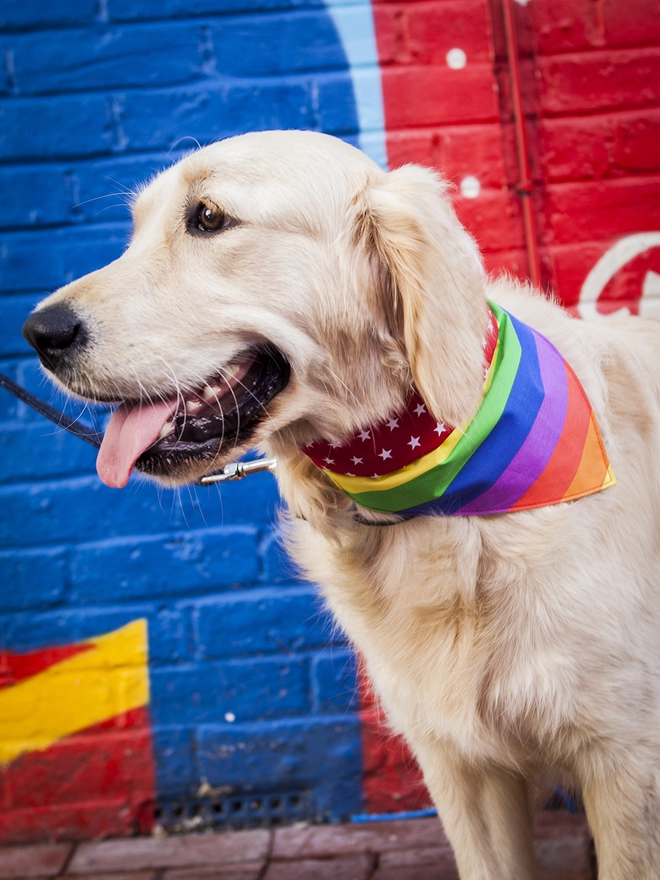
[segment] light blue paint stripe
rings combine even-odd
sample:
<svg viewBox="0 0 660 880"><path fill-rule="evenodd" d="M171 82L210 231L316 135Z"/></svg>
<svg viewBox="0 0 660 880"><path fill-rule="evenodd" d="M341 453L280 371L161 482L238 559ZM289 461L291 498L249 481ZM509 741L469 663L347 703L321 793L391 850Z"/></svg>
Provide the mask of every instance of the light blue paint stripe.
<svg viewBox="0 0 660 880"><path fill-rule="evenodd" d="M354 3L349 0L325 0L328 11L332 18L342 43L350 67L359 125L359 147L386 171L388 166L385 138L385 121L381 77L371 2Z"/></svg>
<svg viewBox="0 0 660 880"><path fill-rule="evenodd" d="M433 808L414 811L408 811L396 813L372 814L357 814L350 817L351 823L362 823L386 821L410 819L414 819L437 816L437 810Z"/></svg>

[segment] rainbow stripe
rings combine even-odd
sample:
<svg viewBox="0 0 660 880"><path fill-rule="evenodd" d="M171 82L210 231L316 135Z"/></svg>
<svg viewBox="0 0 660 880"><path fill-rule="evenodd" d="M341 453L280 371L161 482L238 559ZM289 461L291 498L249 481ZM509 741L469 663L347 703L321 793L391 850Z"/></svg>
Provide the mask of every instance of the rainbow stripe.
<svg viewBox="0 0 660 880"><path fill-rule="evenodd" d="M489 303L499 327L498 344L486 382L483 402L474 417L466 424L454 429L436 449L397 471L376 477L350 476L325 470L329 477L358 504L378 511L414 515L481 515L536 508L576 499L614 485L615 481L591 406L573 370L553 345L540 334L493 303Z"/></svg>

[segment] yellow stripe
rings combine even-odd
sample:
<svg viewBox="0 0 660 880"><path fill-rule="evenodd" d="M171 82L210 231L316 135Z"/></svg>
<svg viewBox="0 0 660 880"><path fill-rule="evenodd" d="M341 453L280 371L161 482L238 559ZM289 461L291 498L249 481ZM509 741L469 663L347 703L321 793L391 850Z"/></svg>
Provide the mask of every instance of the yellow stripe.
<svg viewBox="0 0 660 880"><path fill-rule="evenodd" d="M421 475L446 461L464 434L468 426L473 419L468 419L462 426L454 429L441 445L424 456L396 471L377 477L368 477L348 476L323 469L328 477L342 490L353 495L365 492L384 491L396 488ZM486 395L492 383L500 347L500 338L498 334L498 339L489 370L483 385L482 398Z"/></svg>
<svg viewBox="0 0 660 880"><path fill-rule="evenodd" d="M608 463L608 468L607 473L605 479L601 488L603 489L611 486L616 484L616 478L614 474L612 469L611 464Z"/></svg>
<svg viewBox="0 0 660 880"><path fill-rule="evenodd" d="M149 701L147 637L147 620L139 619L115 631L82 643L94 645L92 649L53 665L43 672L0 690L0 763L10 762L24 752L46 749L59 739L133 709L146 705Z"/></svg>
<svg viewBox="0 0 660 880"><path fill-rule="evenodd" d="M328 470L324 471L337 486L350 494L357 494L363 492L386 490L395 488L424 473L447 459L463 435L464 427L454 429L454 430L439 447L416 461L392 473L374 477L353 477L335 473Z"/></svg>

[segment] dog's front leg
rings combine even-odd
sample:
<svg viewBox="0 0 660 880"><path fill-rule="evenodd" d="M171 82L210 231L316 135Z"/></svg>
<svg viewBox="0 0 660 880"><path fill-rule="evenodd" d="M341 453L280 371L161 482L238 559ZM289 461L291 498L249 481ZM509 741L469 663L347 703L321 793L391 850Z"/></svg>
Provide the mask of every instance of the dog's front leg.
<svg viewBox="0 0 660 880"><path fill-rule="evenodd" d="M446 746L434 743L416 744L414 748L427 785L436 805L446 833L454 850L461 880L534 880L535 874L531 811L527 785L524 779L494 765L469 763Z"/></svg>
<svg viewBox="0 0 660 880"><path fill-rule="evenodd" d="M658 880L660 873L660 743L647 742L643 745L631 743L628 753L614 756L597 751L589 755L581 774L582 792L588 820L595 841L599 880Z"/></svg>

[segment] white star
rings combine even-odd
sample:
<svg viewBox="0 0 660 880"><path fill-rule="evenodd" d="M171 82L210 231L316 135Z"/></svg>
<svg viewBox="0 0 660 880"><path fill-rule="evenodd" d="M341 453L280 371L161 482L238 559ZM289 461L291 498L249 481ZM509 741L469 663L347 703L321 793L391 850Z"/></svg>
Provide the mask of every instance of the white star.
<svg viewBox="0 0 660 880"><path fill-rule="evenodd" d="M365 430L360 433L360 439L363 441L370 439L370 432Z"/></svg>
<svg viewBox="0 0 660 880"><path fill-rule="evenodd" d="M415 448L420 446L420 438L418 437L412 437L411 435L411 438L407 445L410 445L412 449L416 449Z"/></svg>
<svg viewBox="0 0 660 880"><path fill-rule="evenodd" d="M327 465L331 465L335 463L334 460L333 460L328 457L327 457L323 459L324 461Z"/></svg>
<svg viewBox="0 0 660 880"><path fill-rule="evenodd" d="M345 475L350 477L354 477L355 475L355 474L348 472Z"/></svg>
<svg viewBox="0 0 660 880"><path fill-rule="evenodd" d="M360 457L355 456L350 460L356 465L363 463L363 459Z"/></svg>
<svg viewBox="0 0 660 880"><path fill-rule="evenodd" d="M445 432L446 428L445 424L442 422L437 422L436 426L435 431L439 436L443 433Z"/></svg>
<svg viewBox="0 0 660 880"><path fill-rule="evenodd" d="M376 473L374 473L373 476L373 478L378 478L380 475Z"/></svg>
<svg viewBox="0 0 660 880"><path fill-rule="evenodd" d="M391 430L398 427L398 419L392 418L391 418L387 424L387 427Z"/></svg>
<svg viewBox="0 0 660 880"><path fill-rule="evenodd" d="M336 443L328 443L329 447L332 449L340 448L340 444Z"/></svg>
<svg viewBox="0 0 660 880"><path fill-rule="evenodd" d="M486 366L484 369L484 375L483 373L484 379L487 378L489 370L488 366L487 368Z"/></svg>
<svg viewBox="0 0 660 880"><path fill-rule="evenodd" d="M419 416L427 411L424 405L420 403L415 409L415 412L417 416Z"/></svg>
<svg viewBox="0 0 660 880"><path fill-rule="evenodd" d="M391 450L387 450L383 449L379 455L384 461L387 459L391 459Z"/></svg>

